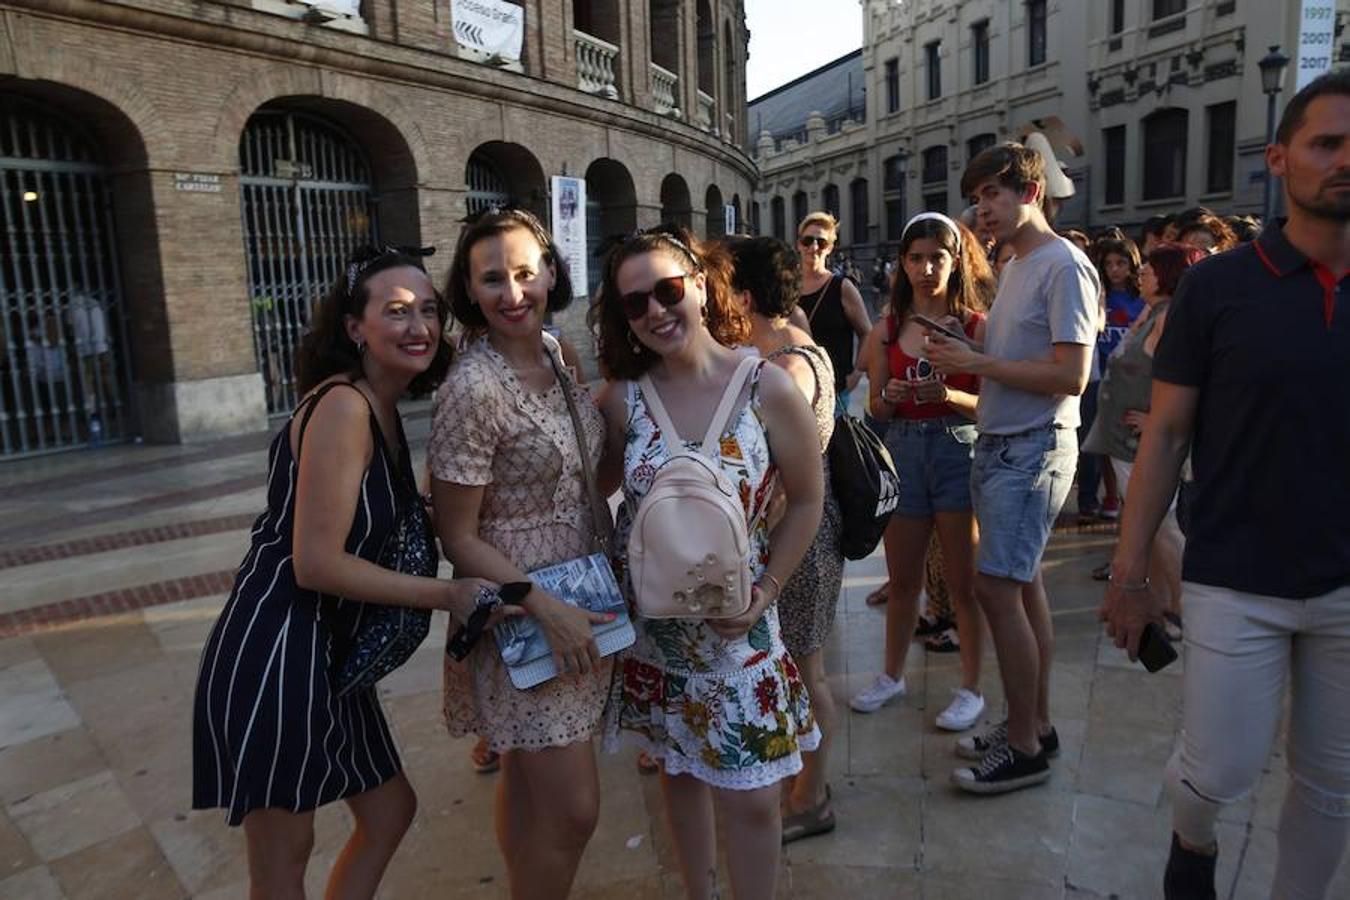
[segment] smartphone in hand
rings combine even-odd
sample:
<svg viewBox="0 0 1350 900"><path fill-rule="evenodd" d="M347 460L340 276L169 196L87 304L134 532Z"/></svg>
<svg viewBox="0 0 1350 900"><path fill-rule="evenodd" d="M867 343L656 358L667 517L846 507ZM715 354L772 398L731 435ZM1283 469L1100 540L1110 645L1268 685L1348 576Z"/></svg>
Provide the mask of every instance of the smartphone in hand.
<svg viewBox="0 0 1350 900"><path fill-rule="evenodd" d="M976 350L981 350L981 345L959 330L954 329L922 314L915 313L910 315L913 320L929 330L946 338L959 341Z"/></svg>
<svg viewBox="0 0 1350 900"><path fill-rule="evenodd" d="M1177 652L1161 627L1151 621L1145 627L1141 635L1138 650L1138 659L1149 673L1155 673L1169 665L1179 657Z"/></svg>

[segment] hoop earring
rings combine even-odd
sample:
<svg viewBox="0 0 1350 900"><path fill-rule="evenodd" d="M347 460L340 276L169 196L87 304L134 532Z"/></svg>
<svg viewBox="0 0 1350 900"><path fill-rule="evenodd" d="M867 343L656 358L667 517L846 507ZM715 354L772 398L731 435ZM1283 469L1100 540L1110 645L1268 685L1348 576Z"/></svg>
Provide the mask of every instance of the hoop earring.
<svg viewBox="0 0 1350 900"><path fill-rule="evenodd" d="M640 356L643 351L643 346L630 329L627 334L627 340L631 350L635 356Z"/></svg>
<svg viewBox="0 0 1350 900"><path fill-rule="evenodd" d="M358 350L358 355L364 355L366 348L366 341L359 339L356 342L357 352Z"/></svg>

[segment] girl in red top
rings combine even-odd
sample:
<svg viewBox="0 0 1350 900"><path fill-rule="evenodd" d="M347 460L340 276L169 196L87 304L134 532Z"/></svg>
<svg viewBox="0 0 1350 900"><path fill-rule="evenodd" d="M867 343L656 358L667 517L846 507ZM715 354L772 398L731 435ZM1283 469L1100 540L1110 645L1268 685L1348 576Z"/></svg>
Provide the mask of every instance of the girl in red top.
<svg viewBox="0 0 1350 900"><path fill-rule="evenodd" d="M850 701L856 712L871 712L905 691L904 663L918 619L918 603L930 534L936 525L960 637L962 682L950 706L936 718L939 727L960 732L975 725L985 703L979 689L982 621L971 591L976 533L969 486L979 379L969 374L942 376L922 356L927 330L913 318L916 313L959 329L976 342L984 342L984 311L996 287L980 242L970 230L940 213L923 213L910 220L902 234L898 254L899 266L892 290L885 353L875 354L869 369L870 405L875 417L890 424L886 440L900 479L900 502L884 538L889 584L884 669L873 684Z"/></svg>

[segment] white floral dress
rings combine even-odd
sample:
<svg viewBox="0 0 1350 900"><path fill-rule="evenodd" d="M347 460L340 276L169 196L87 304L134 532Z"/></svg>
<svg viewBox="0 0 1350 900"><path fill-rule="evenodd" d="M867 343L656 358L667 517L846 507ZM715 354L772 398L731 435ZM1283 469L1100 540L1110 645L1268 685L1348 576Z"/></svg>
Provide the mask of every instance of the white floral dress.
<svg viewBox="0 0 1350 900"><path fill-rule="evenodd" d="M433 476L446 482L485 486L479 517L479 536L525 572L593 552L593 526L573 426L560 383L541 393L526 391L508 364L485 338L480 338L457 359L436 395L428 456ZM486 633L463 663L445 656L444 713L451 736L479 733L498 752L515 749L536 750L590 739L598 730L610 685L612 662L606 658L592 674L555 678L527 691L513 686L493 636ZM604 440L604 422L587 388L569 381L593 459L599 460ZM559 344L545 333L545 346L557 357Z"/></svg>
<svg viewBox="0 0 1350 900"><path fill-rule="evenodd" d="M820 738L803 681L781 638L777 608L771 606L743 638L725 641L701 619L646 619L636 614L637 642L621 659L608 714L607 747L614 750L619 730L629 732L650 754L662 760L668 774L689 774L717 788L753 789L771 785L801 770L801 751L815 749ZM751 569L758 578L768 558L768 533L761 514L776 480L759 408L758 383L761 368L754 373L749 401L721 438L719 464L738 488L748 521L759 521L752 534ZM631 524L631 512L649 489L654 472L670 455L664 436L648 412L639 385L628 384L624 500L619 516L617 545L623 553ZM622 555L615 565L627 592L633 591ZM685 442L687 448L697 451L697 442Z"/></svg>

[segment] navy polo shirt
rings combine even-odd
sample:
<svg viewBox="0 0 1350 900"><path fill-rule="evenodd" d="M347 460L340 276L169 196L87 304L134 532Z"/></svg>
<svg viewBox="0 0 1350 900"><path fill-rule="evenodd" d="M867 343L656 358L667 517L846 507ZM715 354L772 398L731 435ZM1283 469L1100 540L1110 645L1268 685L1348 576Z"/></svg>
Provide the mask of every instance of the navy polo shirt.
<svg viewBox="0 0 1350 900"><path fill-rule="evenodd" d="M1350 584L1350 273L1334 273L1309 259L1286 239L1279 220L1265 228L1256 241L1198 263L1185 273L1172 302L1152 370L1157 380L1199 389L1192 449L1196 491L1182 568L1185 580L1263 595L1306 600Z"/></svg>

